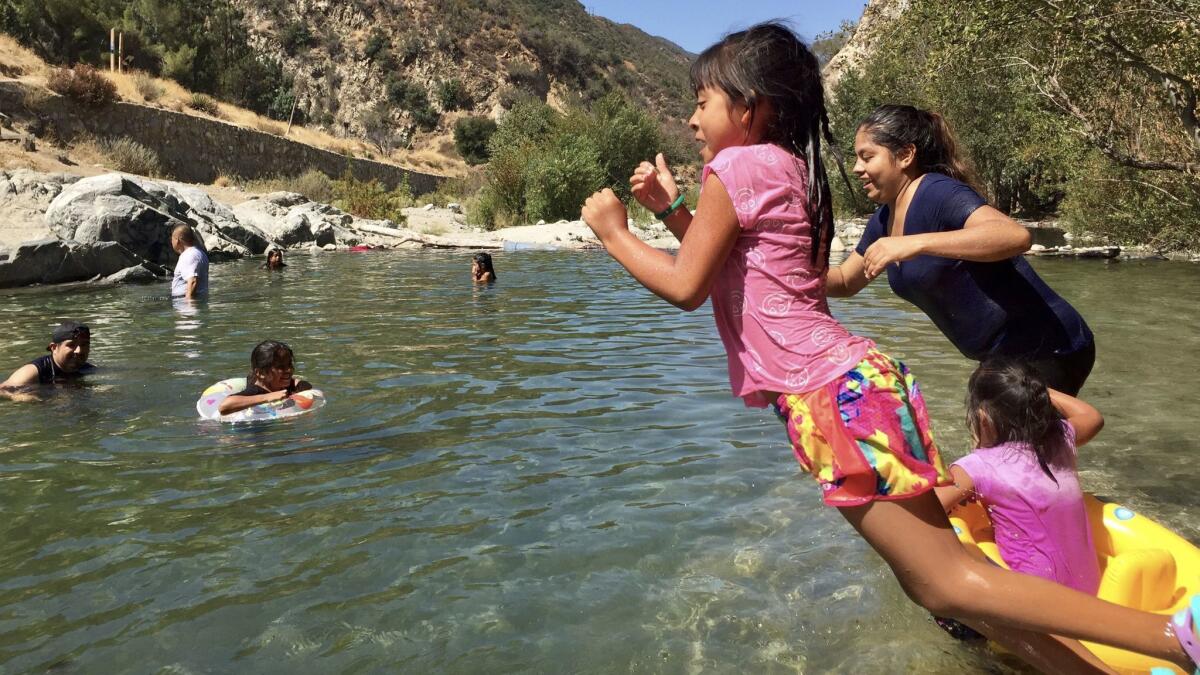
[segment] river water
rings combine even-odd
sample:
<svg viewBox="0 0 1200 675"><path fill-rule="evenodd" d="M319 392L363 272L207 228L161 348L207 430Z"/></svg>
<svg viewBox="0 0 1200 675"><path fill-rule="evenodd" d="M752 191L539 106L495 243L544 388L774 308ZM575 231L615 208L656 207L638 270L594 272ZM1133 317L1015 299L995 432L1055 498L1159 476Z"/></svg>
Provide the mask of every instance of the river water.
<svg viewBox="0 0 1200 675"><path fill-rule="evenodd" d="M816 485L800 472L771 413L746 408L728 392L723 353L708 308L682 314L648 294L602 253L497 253L498 284L483 289L469 283L469 254L424 252L293 256L283 274L269 274L248 261L212 267L213 299L193 309L164 300L165 286L11 292L1 296L0 368L10 370L41 353L56 320L74 316L93 326L92 362L103 368L81 388L58 390L38 404L0 403L0 672L341 673L372 672L538 673L1015 672L1016 662L952 642L906 599L884 565L833 511L821 506ZM1038 271L1083 312L1098 336L1098 368L1083 393L1107 415L1107 428L1081 452L1084 486L1124 502L1200 543L1196 428L1200 402L1189 384L1200 349L1200 267L1180 263L1035 260ZM877 283L853 300L834 302L835 315L907 362L922 383L944 454L955 459L967 450L962 401L970 367L922 315ZM314 414L265 425L237 426L198 420L193 404L207 384L246 372L250 347L269 336L292 344L299 374L326 392L330 403Z"/></svg>

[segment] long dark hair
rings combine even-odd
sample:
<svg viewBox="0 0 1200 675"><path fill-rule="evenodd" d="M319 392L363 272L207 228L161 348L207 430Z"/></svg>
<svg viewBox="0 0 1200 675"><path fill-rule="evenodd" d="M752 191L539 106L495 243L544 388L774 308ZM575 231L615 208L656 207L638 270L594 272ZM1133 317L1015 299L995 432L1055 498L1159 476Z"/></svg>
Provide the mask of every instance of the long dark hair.
<svg viewBox="0 0 1200 675"><path fill-rule="evenodd" d="M808 173L808 212L813 228L812 260L822 268L827 266L834 225L831 193L821 151L822 135L834 150L836 143L829 128L819 61L816 56L792 30L779 21L770 21L730 34L701 53L690 69L691 84L696 94L706 88L720 89L734 102L743 102L750 110L752 124L761 102L768 102L774 114L765 127L765 141L779 145L807 163Z"/></svg>
<svg viewBox="0 0 1200 675"><path fill-rule="evenodd" d="M254 347L251 356L251 369L247 379L247 385L253 385L257 380L259 376L276 367L283 367L289 364L294 365L294 355L292 349L285 343L272 340L264 340Z"/></svg>
<svg viewBox="0 0 1200 675"><path fill-rule="evenodd" d="M490 254L483 252L476 252L473 257L473 261L478 264L482 273L490 273L494 281L497 277Z"/></svg>
<svg viewBox="0 0 1200 675"><path fill-rule="evenodd" d="M968 381L967 424L978 443L981 435L981 412L986 416L995 434L995 444L1015 442L1027 443L1033 450L1043 471L1057 482L1048 466L1058 463L1066 443L1060 415L1052 404L1046 383L1031 368L1018 362L1004 359L992 359L983 362L973 373Z"/></svg>
<svg viewBox="0 0 1200 675"><path fill-rule="evenodd" d="M960 154L957 140L949 124L941 114L907 105L887 104L878 107L864 118L858 128L868 134L875 143L886 148L894 154L900 152L911 144L915 149L914 163L921 174L934 172L946 175L970 186L981 195L986 194L981 190L973 168L967 160Z"/></svg>

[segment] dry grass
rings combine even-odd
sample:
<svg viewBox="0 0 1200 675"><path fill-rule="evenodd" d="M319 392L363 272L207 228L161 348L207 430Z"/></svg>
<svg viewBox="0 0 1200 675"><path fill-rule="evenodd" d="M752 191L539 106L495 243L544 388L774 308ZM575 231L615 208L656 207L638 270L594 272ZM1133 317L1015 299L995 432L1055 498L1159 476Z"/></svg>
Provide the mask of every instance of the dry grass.
<svg viewBox="0 0 1200 675"><path fill-rule="evenodd" d="M259 131L273 135L282 136L286 130L286 127L277 122L271 120L267 118L260 118L254 121L254 127Z"/></svg>
<svg viewBox="0 0 1200 675"><path fill-rule="evenodd" d="M33 154L26 152L21 149L19 144L11 142L4 142L0 144L0 167L11 170L20 168L36 170L43 170Z"/></svg>
<svg viewBox="0 0 1200 675"><path fill-rule="evenodd" d="M139 73L133 76L133 80L137 91L142 97L145 102L152 103L158 100L165 93L165 89L159 84L155 82L155 78L148 75Z"/></svg>
<svg viewBox="0 0 1200 675"><path fill-rule="evenodd" d="M5 74L4 77L12 77L22 80L44 85L52 69L30 50L22 46L13 38L4 34L0 34L0 63L4 64L10 74Z"/></svg>
<svg viewBox="0 0 1200 675"><path fill-rule="evenodd" d="M194 114L186 105L192 100L192 92L171 79L159 78L139 71L127 70L120 73L104 72L105 77L116 85L118 96L123 100L188 114ZM449 135L440 135L423 139L419 147L409 151L397 151L386 157L374 157L379 161L410 169L459 176L466 172L466 164L439 150ZM26 84L44 87L52 68L9 36L0 33L0 63L13 72L20 71L19 80ZM288 139L351 157L366 157L373 153L371 145L359 139L337 137L320 130L296 125L285 135ZM218 101L218 117L226 121L247 128L263 130L281 136L286 132L286 122L279 122L245 109ZM35 99L51 95L44 90L30 89L28 95ZM152 101L143 92L161 90L162 94Z"/></svg>
<svg viewBox="0 0 1200 675"><path fill-rule="evenodd" d="M107 158L99 141L92 136L80 136L75 139L67 149L68 157L78 164L107 166Z"/></svg>

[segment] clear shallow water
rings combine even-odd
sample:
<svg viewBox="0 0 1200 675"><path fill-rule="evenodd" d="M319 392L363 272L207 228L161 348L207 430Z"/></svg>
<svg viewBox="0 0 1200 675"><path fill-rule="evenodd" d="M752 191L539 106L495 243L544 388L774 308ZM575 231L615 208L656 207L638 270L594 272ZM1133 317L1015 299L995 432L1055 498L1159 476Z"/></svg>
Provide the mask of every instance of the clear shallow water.
<svg viewBox="0 0 1200 675"><path fill-rule="evenodd" d="M6 372L41 353L52 324L64 317L84 318L93 328L92 361L104 369L79 389L59 391L40 404L0 404L0 671L224 673L365 672L1007 672L1020 666L951 642L903 595L885 567L831 510L820 507L816 486L799 472L778 421L729 397L723 354L707 307L686 315L651 297L602 253L497 253L500 282L492 288L471 287L468 254L420 252L293 256L284 275L269 275L248 262L213 266L214 299L188 312L161 298L166 286L78 290L44 289L0 295L5 330L0 365ZM1191 365L1200 353L1200 268L1185 264L1038 260L1037 269L1084 313L1098 336L1098 367L1084 392L1108 417L1105 432L1082 450L1084 482L1200 542L1196 427L1200 402L1191 392ZM907 361L923 384L940 444L952 459L966 450L961 403L970 366L921 315L877 283L858 298L833 305L838 318ZM198 421L193 404L205 385L245 372L250 347L266 337L287 340L297 352L298 372L328 394L330 404L315 414L269 425L235 426Z"/></svg>

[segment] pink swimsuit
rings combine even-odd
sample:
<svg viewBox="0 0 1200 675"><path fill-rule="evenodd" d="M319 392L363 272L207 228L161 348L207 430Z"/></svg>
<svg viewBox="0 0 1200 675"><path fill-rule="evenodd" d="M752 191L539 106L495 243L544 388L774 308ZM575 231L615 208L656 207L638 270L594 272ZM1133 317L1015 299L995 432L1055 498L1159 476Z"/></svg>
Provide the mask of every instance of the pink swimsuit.
<svg viewBox="0 0 1200 675"><path fill-rule="evenodd" d="M826 300L823 273L811 260L812 230L807 207L807 170L803 161L776 145L766 144L725 148L704 169L703 179L715 172L732 199L741 228L736 244L714 281L711 296L716 325L727 351L730 379L734 394L743 398L748 406L764 407L770 403L760 392L802 392L815 389L843 375L861 360L874 343L867 339L849 334L830 314Z"/></svg>

